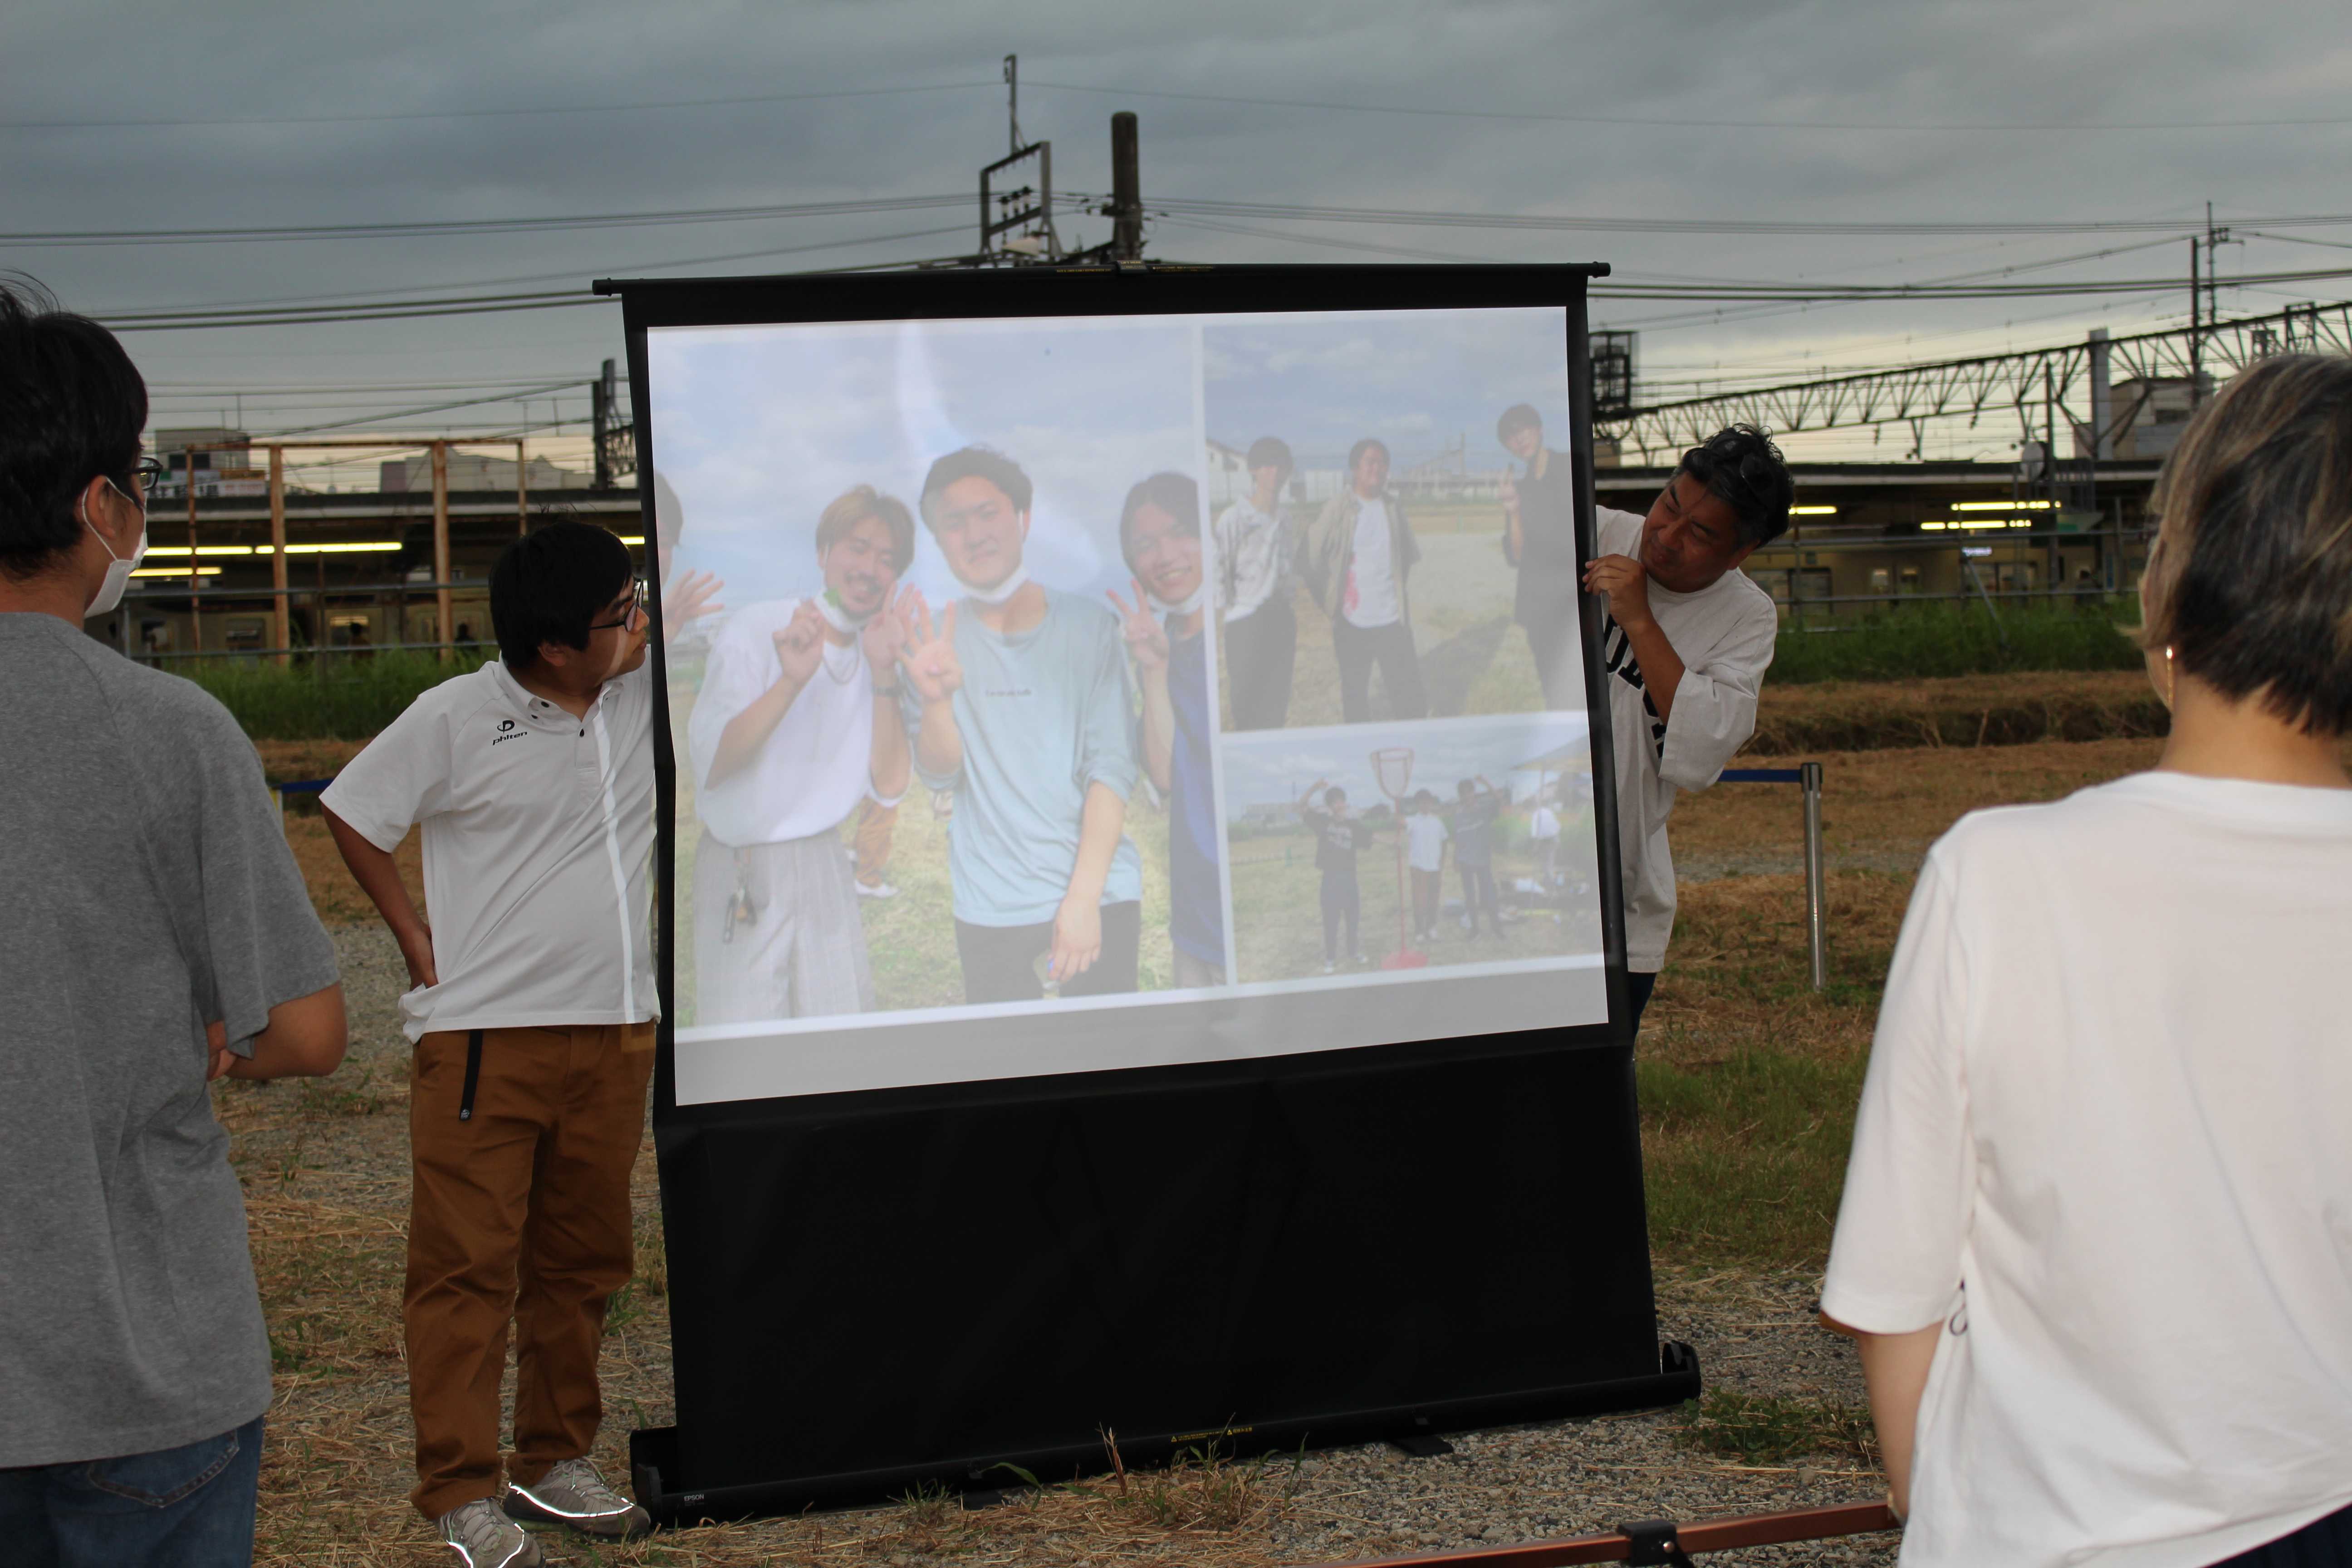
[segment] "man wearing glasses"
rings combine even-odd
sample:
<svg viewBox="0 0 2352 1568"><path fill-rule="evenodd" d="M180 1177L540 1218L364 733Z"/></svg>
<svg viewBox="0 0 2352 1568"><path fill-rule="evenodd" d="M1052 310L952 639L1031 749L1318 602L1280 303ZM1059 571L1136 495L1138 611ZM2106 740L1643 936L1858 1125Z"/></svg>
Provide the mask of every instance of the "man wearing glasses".
<svg viewBox="0 0 2352 1568"><path fill-rule="evenodd" d="M657 1014L648 916L655 788L645 585L616 535L568 519L547 523L508 547L490 577L491 613L501 658L428 690L350 763L321 798L339 850L399 942L414 987L400 1000L413 1055L410 1108L414 1183L404 1314L419 1479L411 1498L467 1563L523 1566L541 1559L514 1518L561 1522L604 1540L625 1539L647 1529L647 1515L606 1486L587 1458L602 1415L595 1367L606 1300L633 1272L629 1178L641 1134ZM510 1322L520 1337L513 1459L500 1469L499 1392ZM429 930L395 869L393 851L420 824Z"/></svg>

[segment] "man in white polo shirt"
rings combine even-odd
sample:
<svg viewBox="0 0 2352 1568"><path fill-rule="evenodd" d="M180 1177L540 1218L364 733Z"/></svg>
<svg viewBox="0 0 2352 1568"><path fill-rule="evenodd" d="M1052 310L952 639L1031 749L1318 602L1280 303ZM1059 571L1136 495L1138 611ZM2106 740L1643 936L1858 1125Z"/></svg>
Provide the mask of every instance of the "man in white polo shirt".
<svg viewBox="0 0 2352 1568"><path fill-rule="evenodd" d="M687 732L695 796L703 828L695 857L696 1023L709 1024L854 1013L872 1008L875 991L856 892L838 828L863 800L894 808L908 784L912 763L901 716L897 658L902 628L888 602L915 550L913 516L902 502L861 485L831 501L819 517L814 547L825 586L817 597L757 604L738 613L713 643Z"/></svg>
<svg viewBox="0 0 2352 1568"><path fill-rule="evenodd" d="M398 940L415 987L400 1000L413 1056L410 1107L414 1184L404 1316L419 1479L411 1498L467 1564L519 1568L541 1561L536 1544L507 1516L561 1521L609 1540L646 1529L647 1515L606 1487L586 1458L602 1416L595 1369L605 1302L633 1269L629 1177L641 1136L657 1012L648 920L654 786L644 593L626 547L609 531L568 519L547 523L509 547L492 573L489 597L502 658L428 690L344 769L321 799L340 851ZM520 1337L510 1491L500 1513L499 1393L510 1321ZM429 930L401 882L391 852L421 823Z"/></svg>

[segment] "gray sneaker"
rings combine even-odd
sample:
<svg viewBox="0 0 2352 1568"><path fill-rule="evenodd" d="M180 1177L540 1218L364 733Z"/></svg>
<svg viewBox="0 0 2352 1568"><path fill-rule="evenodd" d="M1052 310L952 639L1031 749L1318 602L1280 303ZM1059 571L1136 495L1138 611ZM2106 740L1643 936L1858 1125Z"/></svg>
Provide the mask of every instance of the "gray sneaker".
<svg viewBox="0 0 2352 1568"><path fill-rule="evenodd" d="M441 1540L457 1552L465 1568L539 1568L543 1560L537 1543L517 1524L501 1513L493 1499L477 1499L440 1516L437 1521Z"/></svg>
<svg viewBox="0 0 2352 1568"><path fill-rule="evenodd" d="M510 1518L559 1523L604 1541L631 1541L651 1531L649 1513L609 1488L591 1461L583 1458L559 1461L534 1485L511 1484L504 1508Z"/></svg>

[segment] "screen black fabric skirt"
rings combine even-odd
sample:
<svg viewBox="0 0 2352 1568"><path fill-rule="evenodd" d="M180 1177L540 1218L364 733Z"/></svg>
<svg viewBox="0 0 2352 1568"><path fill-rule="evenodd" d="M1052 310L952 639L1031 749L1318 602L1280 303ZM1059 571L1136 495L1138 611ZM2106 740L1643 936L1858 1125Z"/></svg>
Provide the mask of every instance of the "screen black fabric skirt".
<svg viewBox="0 0 2352 1568"><path fill-rule="evenodd" d="M2214 1564L2210 1568L2352 1568L2352 1507L2347 1507L2316 1520L2291 1534Z"/></svg>

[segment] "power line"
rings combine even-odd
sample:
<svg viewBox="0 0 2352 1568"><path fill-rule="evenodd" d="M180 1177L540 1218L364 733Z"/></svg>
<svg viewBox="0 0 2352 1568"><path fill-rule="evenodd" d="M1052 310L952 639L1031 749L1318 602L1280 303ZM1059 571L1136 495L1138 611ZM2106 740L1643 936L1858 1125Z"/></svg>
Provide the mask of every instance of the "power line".
<svg viewBox="0 0 2352 1568"><path fill-rule="evenodd" d="M1198 102L1501 121L1755 130L2008 132L2131 132L2213 130L2352 124L2352 116L2255 118L2189 121L1963 121L1950 122L1769 120L1636 116L1403 106L1365 101L1322 101L1088 85L1029 79L1025 85L1072 92Z"/></svg>
<svg viewBox="0 0 2352 1568"><path fill-rule="evenodd" d="M0 233L0 244L29 246L89 246L278 242L330 239L369 239L570 230L765 220L970 205L973 198L967 193L752 206L531 217L273 226L227 226L176 229Z"/></svg>
<svg viewBox="0 0 2352 1568"><path fill-rule="evenodd" d="M604 104L541 106L292 116L0 121L0 130L48 130L136 128L179 128L383 122L479 118L615 113L950 92L999 85L992 80L919 86L748 95Z"/></svg>

